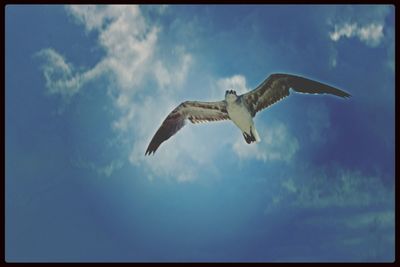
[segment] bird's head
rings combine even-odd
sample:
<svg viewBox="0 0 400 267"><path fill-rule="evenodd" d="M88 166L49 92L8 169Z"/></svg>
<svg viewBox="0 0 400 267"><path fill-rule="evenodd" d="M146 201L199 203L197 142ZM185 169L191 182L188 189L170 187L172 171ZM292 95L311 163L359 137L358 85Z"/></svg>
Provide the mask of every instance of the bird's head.
<svg viewBox="0 0 400 267"><path fill-rule="evenodd" d="M227 90L225 94L225 99L228 101L234 101L238 98L237 97L236 91L232 90Z"/></svg>

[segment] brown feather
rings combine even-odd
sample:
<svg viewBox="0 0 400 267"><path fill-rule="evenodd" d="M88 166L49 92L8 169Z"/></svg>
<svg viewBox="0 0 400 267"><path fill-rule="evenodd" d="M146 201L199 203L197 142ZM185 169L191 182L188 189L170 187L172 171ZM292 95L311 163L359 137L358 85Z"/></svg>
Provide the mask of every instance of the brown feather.
<svg viewBox="0 0 400 267"><path fill-rule="evenodd" d="M155 152L162 143L178 132L185 124L185 120L188 119L190 122L195 124L205 122L224 120L229 119L229 116L226 109L226 105L225 101L213 102L204 102L186 101L177 106L167 117L164 121L151 140L145 153L145 155L149 155Z"/></svg>
<svg viewBox="0 0 400 267"><path fill-rule="evenodd" d="M352 96L349 94L341 90L322 83L298 76L287 74L272 74L265 80L258 87L251 91L242 95L253 117L254 117L257 112L274 104L289 95L289 89L291 88L297 92L315 94L330 94L345 98Z"/></svg>

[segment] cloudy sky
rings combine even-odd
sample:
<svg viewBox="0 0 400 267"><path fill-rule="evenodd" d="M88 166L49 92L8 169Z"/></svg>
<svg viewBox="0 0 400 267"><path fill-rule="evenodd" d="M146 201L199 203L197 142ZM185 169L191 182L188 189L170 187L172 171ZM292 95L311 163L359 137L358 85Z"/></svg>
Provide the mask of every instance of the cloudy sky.
<svg viewBox="0 0 400 267"><path fill-rule="evenodd" d="M247 5L233 6L8 6L5 10L5 56L6 190L5 253L7 261L242 261L284 262L301 261L394 261L394 255L394 6L365 6L312 6ZM143 156L148 144L161 122L172 109L185 100L217 101L223 98L226 89L235 89L240 93L253 89L273 72L293 73L321 81L350 92L352 98L344 100L336 97L294 94L254 117L262 142L248 146L239 130L229 121L188 125L161 146L153 157Z"/></svg>

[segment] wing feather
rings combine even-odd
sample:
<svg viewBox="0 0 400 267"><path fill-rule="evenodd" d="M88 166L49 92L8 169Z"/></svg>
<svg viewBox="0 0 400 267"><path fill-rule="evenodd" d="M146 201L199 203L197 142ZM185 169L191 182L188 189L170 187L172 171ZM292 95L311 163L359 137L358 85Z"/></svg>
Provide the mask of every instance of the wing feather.
<svg viewBox="0 0 400 267"><path fill-rule="evenodd" d="M268 107L286 97L289 95L289 89L291 88L297 92L313 94L330 94L345 98L352 96L344 91L322 83L299 76L287 74L271 74L266 80L253 90L242 95L246 104L254 117L257 112Z"/></svg>
<svg viewBox="0 0 400 267"><path fill-rule="evenodd" d="M224 120L230 119L226 109L226 101L212 102L205 102L189 101L185 101L175 108L165 119L162 124L153 137L145 153L145 155L153 153L153 155L161 144L179 131L185 124L186 119L193 123L206 122Z"/></svg>

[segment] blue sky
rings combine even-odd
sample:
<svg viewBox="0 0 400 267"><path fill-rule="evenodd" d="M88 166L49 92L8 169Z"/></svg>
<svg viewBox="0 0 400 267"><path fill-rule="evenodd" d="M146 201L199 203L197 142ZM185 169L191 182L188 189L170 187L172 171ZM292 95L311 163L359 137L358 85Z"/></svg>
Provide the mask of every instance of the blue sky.
<svg viewBox="0 0 400 267"><path fill-rule="evenodd" d="M394 261L394 7L382 5L364 6L299 5L229 6L197 5L155 6L18 6L8 5L5 12L6 84L6 153L5 254L8 262L41 261L130 261L208 261L291 262ZM228 121L196 125L189 124L161 146L154 156L144 157L148 143L166 115L181 102L187 100L217 101L223 98L225 90L233 88L242 93L252 89L274 72L298 74L336 86L352 94L352 98L345 100L330 96L293 94L254 117L262 142L247 146L238 128Z"/></svg>

